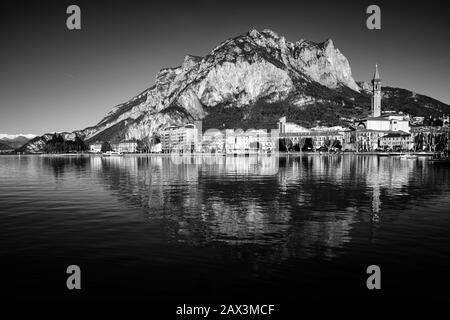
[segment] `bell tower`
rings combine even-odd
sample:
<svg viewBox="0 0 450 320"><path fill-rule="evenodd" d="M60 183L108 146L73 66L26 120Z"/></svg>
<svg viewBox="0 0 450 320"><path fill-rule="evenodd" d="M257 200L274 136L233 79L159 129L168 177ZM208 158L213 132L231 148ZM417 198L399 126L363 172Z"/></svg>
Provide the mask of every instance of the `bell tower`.
<svg viewBox="0 0 450 320"><path fill-rule="evenodd" d="M372 117L380 117L381 115L381 78L379 74L378 68L377 64L376 66L373 80L372 81L373 88L371 104L372 108Z"/></svg>

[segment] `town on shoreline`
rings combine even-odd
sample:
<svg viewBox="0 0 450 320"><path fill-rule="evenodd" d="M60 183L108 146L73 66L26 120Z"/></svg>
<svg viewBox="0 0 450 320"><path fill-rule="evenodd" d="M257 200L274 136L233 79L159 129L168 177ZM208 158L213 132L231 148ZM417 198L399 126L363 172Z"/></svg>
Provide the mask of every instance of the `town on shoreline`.
<svg viewBox="0 0 450 320"><path fill-rule="evenodd" d="M438 154L448 157L450 146L450 127L448 114L437 118L425 118L387 110L382 111L381 77L376 65L372 83L371 115L362 119L354 119L348 127L337 126L333 127L318 126L311 128L306 128L292 122L288 122L286 116L279 119L276 129L250 129L245 131L241 129L214 129L202 130L202 121L164 128L156 135L141 139L131 139L119 141L92 141L86 142L76 134L74 140L66 140L59 134L55 133L45 144L43 150L35 153L58 154L71 154L88 153L109 155L126 154L210 154L239 155L284 153L289 154L318 153L337 154L344 153L383 154L412 153L424 155ZM23 153L21 149L16 150L12 149L0 150L0 154Z"/></svg>

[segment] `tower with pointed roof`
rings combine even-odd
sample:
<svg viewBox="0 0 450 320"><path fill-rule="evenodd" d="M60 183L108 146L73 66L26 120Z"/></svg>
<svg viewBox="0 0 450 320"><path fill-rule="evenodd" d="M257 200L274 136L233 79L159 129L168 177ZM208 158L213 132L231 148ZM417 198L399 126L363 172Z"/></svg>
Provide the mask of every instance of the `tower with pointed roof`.
<svg viewBox="0 0 450 320"><path fill-rule="evenodd" d="M379 74L378 68L377 64L376 66L373 80L372 81L373 88L371 104L372 110L372 116L375 117L380 117L381 115L381 78Z"/></svg>

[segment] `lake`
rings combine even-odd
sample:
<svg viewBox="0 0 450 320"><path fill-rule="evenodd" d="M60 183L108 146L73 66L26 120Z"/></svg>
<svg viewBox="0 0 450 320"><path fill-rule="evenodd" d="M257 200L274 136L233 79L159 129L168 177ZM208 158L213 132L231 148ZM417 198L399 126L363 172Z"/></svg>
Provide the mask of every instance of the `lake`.
<svg viewBox="0 0 450 320"><path fill-rule="evenodd" d="M224 301L233 299L275 301L300 298L395 297L421 297L450 299L450 168L430 165L425 156L415 159L354 155L332 156L307 155L301 156L206 156L202 157L176 156L126 156L122 157L78 156L0 156L0 246L2 289L11 298L117 298L189 301ZM66 267L73 264L80 266L82 274L82 290L75 292L66 289ZM377 264L381 270L381 290L368 290L366 267Z"/></svg>

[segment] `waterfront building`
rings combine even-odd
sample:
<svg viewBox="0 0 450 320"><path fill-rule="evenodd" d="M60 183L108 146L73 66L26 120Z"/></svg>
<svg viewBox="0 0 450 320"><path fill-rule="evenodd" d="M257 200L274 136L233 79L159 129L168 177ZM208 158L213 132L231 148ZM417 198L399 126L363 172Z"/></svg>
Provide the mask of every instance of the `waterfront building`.
<svg viewBox="0 0 450 320"><path fill-rule="evenodd" d="M91 143L89 146L89 148L90 152L95 153L100 153L101 151L102 146L103 142L99 141L98 141Z"/></svg>
<svg viewBox="0 0 450 320"><path fill-rule="evenodd" d="M355 131L356 149L358 151L372 151L380 148L379 140L382 136L386 134L386 131L371 130L363 128L359 128Z"/></svg>
<svg viewBox="0 0 450 320"><path fill-rule="evenodd" d="M269 133L264 129L260 129L258 130L252 129L245 131L241 129L234 130L232 129L225 129L225 152L228 154L238 154L261 153L270 153L278 150L277 146L278 140L278 130L273 130Z"/></svg>
<svg viewBox="0 0 450 320"><path fill-rule="evenodd" d="M162 144L160 143L156 143L158 144L151 145L150 152L153 153L161 153L162 151Z"/></svg>
<svg viewBox="0 0 450 320"><path fill-rule="evenodd" d="M345 146L350 146L355 144L356 142L356 129L352 128L348 128L339 132L343 135L343 149L352 149L350 148L352 147L348 148Z"/></svg>
<svg viewBox="0 0 450 320"><path fill-rule="evenodd" d="M336 144L342 146L344 142L344 133L337 131L311 131L313 130L305 132L296 132L280 134L280 139L289 139L293 145L298 145L300 149L307 145L311 146L313 151L322 147L331 147Z"/></svg>
<svg viewBox="0 0 450 320"><path fill-rule="evenodd" d="M225 145L225 131L221 131L216 129L209 129L203 134L203 138L202 138L200 151L206 153L224 153L226 148Z"/></svg>
<svg viewBox="0 0 450 320"><path fill-rule="evenodd" d="M372 151L389 148L392 145L402 149L411 149L413 145L412 144L411 134L407 132L401 131L370 130L362 128L355 131L356 150L361 151ZM402 143L396 144L396 142L400 141L401 139ZM384 137L388 138L383 140Z"/></svg>
<svg viewBox="0 0 450 320"><path fill-rule="evenodd" d="M444 126L435 127L433 126L413 126L411 132L411 140L413 141L415 150L420 151L440 151L448 149L448 144L450 140L450 127Z"/></svg>
<svg viewBox="0 0 450 320"><path fill-rule="evenodd" d="M245 131L240 129L235 130L231 129L220 130L216 129L210 129L201 134L201 121L195 123L182 126L171 126L164 129L161 133L161 149L163 153L190 153L194 152L213 153L243 154L258 153L270 153L278 150L278 130L274 129L269 133L265 129L253 130L255 129Z"/></svg>
<svg viewBox="0 0 450 320"><path fill-rule="evenodd" d="M270 133L265 130L261 130L258 132L256 136L258 144L258 152L265 153L279 152L279 130L277 129L272 129L271 128Z"/></svg>
<svg viewBox="0 0 450 320"><path fill-rule="evenodd" d="M120 152L119 151L119 143L117 142L111 142L110 144L112 151Z"/></svg>
<svg viewBox="0 0 450 320"><path fill-rule="evenodd" d="M286 122L286 117L284 117L279 120L278 126L279 130L279 139L284 141L289 140L295 148L299 150L310 147L310 150L315 150L324 147L333 147L333 145L339 145L341 146L354 140L354 136L351 129L346 129L342 127L317 127L309 129L302 127L292 123Z"/></svg>
<svg viewBox="0 0 450 320"><path fill-rule="evenodd" d="M113 147L114 150L121 153L136 153L138 145L136 140L125 140L120 142Z"/></svg>
<svg viewBox="0 0 450 320"><path fill-rule="evenodd" d="M201 144L201 139L200 139L202 130L201 121L197 121L193 124L188 124L180 126L170 126L164 129L161 133L161 149L163 153L191 153L199 151Z"/></svg>
<svg viewBox="0 0 450 320"><path fill-rule="evenodd" d="M397 114L395 115L386 115L378 117L369 117L359 121L357 127L362 128L369 130L384 131L399 131L410 132L410 123L409 116L405 115Z"/></svg>
<svg viewBox="0 0 450 320"><path fill-rule="evenodd" d="M414 147L413 146L411 139L411 134L405 132L399 131L395 132L392 132L385 135L379 138L380 143L380 147L383 149L396 150L410 150Z"/></svg>

